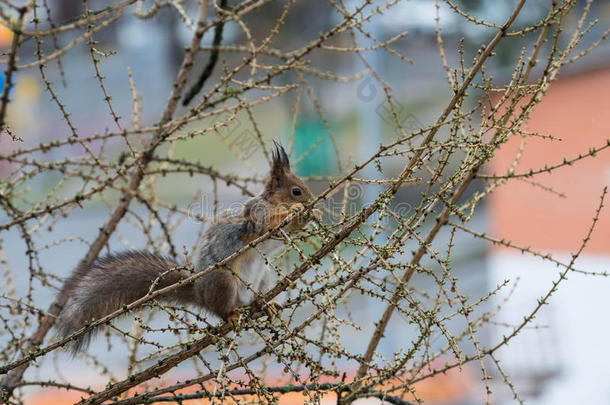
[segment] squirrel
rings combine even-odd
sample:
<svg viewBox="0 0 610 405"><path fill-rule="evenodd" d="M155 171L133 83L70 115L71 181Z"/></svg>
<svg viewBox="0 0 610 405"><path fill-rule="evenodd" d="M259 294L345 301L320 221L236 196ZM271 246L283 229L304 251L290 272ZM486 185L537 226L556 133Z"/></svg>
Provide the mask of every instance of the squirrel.
<svg viewBox="0 0 610 405"><path fill-rule="evenodd" d="M62 292L69 294L70 298L58 317L56 327L59 336L66 337L85 326L89 321L101 318L144 296L148 293L174 284L192 274L171 258L144 251L126 251L99 258L90 265L79 265L64 284ZM217 216L198 243L194 262L196 271L201 271L225 259L282 222L289 215L302 210L305 204L313 200L313 194L304 182L291 170L288 156L283 147L274 141L271 168L261 193L245 202L242 208L224 210ZM258 294L265 293L270 289L271 273L265 264L266 260L259 251L266 255L271 255L283 245L283 240L269 237L254 248L248 248L222 267L211 271L191 283L159 296L160 300L197 306L234 325L239 315L237 308L251 303ZM97 329L93 330L70 343L69 350L75 353L86 348ZM304 228L311 218L301 214L295 216L285 228L292 231ZM275 314L280 305L272 301L266 309ZM322 212L313 208L312 215L319 220Z"/></svg>

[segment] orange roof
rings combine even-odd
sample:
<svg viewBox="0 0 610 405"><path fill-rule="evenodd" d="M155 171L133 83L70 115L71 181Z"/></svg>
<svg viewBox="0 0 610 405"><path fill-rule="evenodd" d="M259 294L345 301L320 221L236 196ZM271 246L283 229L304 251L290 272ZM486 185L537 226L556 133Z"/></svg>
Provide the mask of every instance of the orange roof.
<svg viewBox="0 0 610 405"><path fill-rule="evenodd" d="M428 403L440 404L453 403L467 399L473 392L478 380L472 365L466 365L460 370L455 368L430 378L425 379L415 384L413 388L417 391L417 397L423 399ZM27 396L27 403L34 405L50 405L69 404L77 402L83 397L88 397L88 395L74 391L49 387L40 390ZM279 405L299 405L304 403L308 398L306 394L301 391L280 395ZM174 392L185 394L197 391L200 386L194 386ZM279 381L280 375L277 375L275 381L268 381L269 386L282 385L286 382ZM332 403L336 402L336 394L328 393L323 396L325 400L332 399ZM433 368L442 368L445 362L438 360L432 364ZM388 380L385 387L389 389L394 384L400 384L400 381ZM196 402L184 401L186 403L197 403L206 404L210 401L201 399ZM349 370L348 375L348 381L353 378L356 370ZM322 378L316 382L332 382L331 378ZM134 391L142 392L141 388L136 387L129 391L132 395ZM171 381L165 380L159 386L171 385ZM206 383L208 389L213 390L214 384ZM93 389L102 390L103 383ZM425 374L432 370L426 369L421 372ZM406 399L412 401L411 397Z"/></svg>

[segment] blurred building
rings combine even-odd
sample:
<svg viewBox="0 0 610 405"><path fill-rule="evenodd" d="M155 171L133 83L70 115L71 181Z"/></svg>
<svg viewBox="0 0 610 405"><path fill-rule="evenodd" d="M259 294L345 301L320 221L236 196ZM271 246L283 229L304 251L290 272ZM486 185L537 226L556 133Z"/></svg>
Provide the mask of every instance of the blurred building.
<svg viewBox="0 0 610 405"><path fill-rule="evenodd" d="M588 275L570 271L550 299L536 314L533 324L537 329L523 329L509 345L501 350L502 363L511 376L519 393L533 404L568 404L576 401L589 404L610 404L610 381L607 370L610 348L607 344L610 328L606 311L610 304L610 277ZM568 264L581 245L591 225L603 188L610 185L610 148L552 171L524 179L515 179L500 187L488 202L493 237L504 238L519 246L548 254ZM505 174L522 146L523 152L514 173L523 173L562 163L566 159L572 159L607 144L610 132L608 113L610 109L610 68L598 68L565 75L554 83L527 123L525 130L553 136L561 141L532 136L524 140L515 136L497 153L489 171L499 175ZM511 325L519 323L534 310L538 301L550 290L564 268L516 249L492 248L488 258L492 284L508 279L519 284L501 312L501 321ZM592 236L574 268L590 272L607 272L610 268L610 205L607 200ZM495 342L513 331L510 325L497 326Z"/></svg>

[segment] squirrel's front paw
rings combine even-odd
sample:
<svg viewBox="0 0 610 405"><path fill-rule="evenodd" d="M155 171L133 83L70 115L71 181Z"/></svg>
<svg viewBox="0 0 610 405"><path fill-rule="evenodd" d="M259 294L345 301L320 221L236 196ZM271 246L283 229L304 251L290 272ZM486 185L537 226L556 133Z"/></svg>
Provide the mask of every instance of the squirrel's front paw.
<svg viewBox="0 0 610 405"><path fill-rule="evenodd" d="M301 203L296 203L292 205L291 204L290 210L294 212L302 211L304 209L304 205Z"/></svg>
<svg viewBox="0 0 610 405"><path fill-rule="evenodd" d="M276 301L272 301L265 305L264 309L267 315L270 320L277 318L282 309L282 305Z"/></svg>
<svg viewBox="0 0 610 405"><path fill-rule="evenodd" d="M318 221L320 221L322 217L323 214L321 210L317 209L313 209L312 212L313 217Z"/></svg>

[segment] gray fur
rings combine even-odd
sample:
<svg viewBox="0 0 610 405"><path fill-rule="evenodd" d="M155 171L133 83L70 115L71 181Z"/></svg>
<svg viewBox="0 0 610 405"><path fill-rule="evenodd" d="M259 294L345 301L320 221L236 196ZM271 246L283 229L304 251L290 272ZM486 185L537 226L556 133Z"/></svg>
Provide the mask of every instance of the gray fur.
<svg viewBox="0 0 610 405"><path fill-rule="evenodd" d="M256 249L248 249L221 269L213 271L203 276L196 284L197 294L203 298L202 306L224 319L235 309L240 306L249 304L256 293L265 292L260 290L261 280L270 277L270 273L266 268L264 260ZM213 223L200 242L198 248L196 265L198 269L204 269L226 258L246 246L246 241L249 236L255 237L265 231L264 227L249 220L243 220L247 217L248 203L243 211L231 210L223 211L219 216L217 222ZM269 255L282 246L282 241L268 240L257 246L265 255ZM224 288L218 288L219 282ZM257 197L249 201L257 201ZM259 213L257 218L264 216Z"/></svg>
<svg viewBox="0 0 610 405"><path fill-rule="evenodd" d="M85 326L87 322L99 319L146 295L155 281L159 278L154 290L169 286L191 275L187 270L170 270L181 266L170 258L142 251L127 251L98 259L92 266L78 266L65 284L63 289L73 292L56 325L59 336L66 337ZM194 305L207 310L225 320L238 307L250 303L262 287L268 289L271 275L258 251L254 249L249 249L220 269L214 270L193 282L157 299ZM199 244L196 258L196 269L201 271L233 254L245 246L247 238L264 232L264 228L244 218L244 211L224 211L207 231ZM86 348L99 327L70 343L70 349L73 353ZM267 240L257 247L268 256L283 244L277 240Z"/></svg>
<svg viewBox="0 0 610 405"><path fill-rule="evenodd" d="M168 258L143 251L127 251L98 259L90 266L78 266L62 288L72 293L70 299L60 314L56 327L59 335L65 337L85 326L87 322L99 319L146 295L154 282L158 279L155 290L169 286L190 275L186 270L169 271L181 265ZM192 287L185 286L162 298L168 301L176 301L184 303L194 303L194 292ZM75 352L88 346L90 340L97 328L72 342L70 349Z"/></svg>

